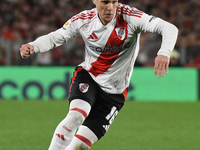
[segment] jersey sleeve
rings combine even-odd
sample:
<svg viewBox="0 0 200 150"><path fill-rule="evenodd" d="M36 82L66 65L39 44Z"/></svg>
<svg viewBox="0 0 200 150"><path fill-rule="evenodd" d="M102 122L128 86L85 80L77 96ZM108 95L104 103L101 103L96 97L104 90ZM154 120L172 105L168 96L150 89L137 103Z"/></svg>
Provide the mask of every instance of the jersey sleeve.
<svg viewBox="0 0 200 150"><path fill-rule="evenodd" d="M141 16L139 17L131 16L129 19L129 21L132 27L135 31L139 33L142 32L148 32L160 34L162 35L162 41L161 46L157 54L159 55L163 55L169 57L171 53L174 48L177 38L178 34L178 30L177 27L170 23L160 18L149 15L143 12Z"/></svg>
<svg viewBox="0 0 200 150"><path fill-rule="evenodd" d="M34 41L29 43L29 44L34 46L34 52L44 52L55 48L61 45L65 42L66 42L71 39L78 36L79 35L79 31L78 31L75 23L71 23L71 22L69 19L63 26L63 27L57 30L46 35L44 35L38 38Z"/></svg>

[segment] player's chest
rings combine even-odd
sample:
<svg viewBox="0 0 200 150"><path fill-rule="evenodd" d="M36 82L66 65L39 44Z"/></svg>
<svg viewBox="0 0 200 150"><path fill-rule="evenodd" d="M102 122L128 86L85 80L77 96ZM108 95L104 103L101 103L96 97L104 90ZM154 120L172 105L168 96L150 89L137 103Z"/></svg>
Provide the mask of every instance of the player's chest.
<svg viewBox="0 0 200 150"><path fill-rule="evenodd" d="M88 27L88 29L82 30L82 37L87 47L89 47L92 51L101 52L119 52L122 48L122 46L129 42L132 38L133 37L133 33L129 28L128 24L125 22L124 22L120 24L113 23L108 26L103 26L99 28L95 27L97 28Z"/></svg>

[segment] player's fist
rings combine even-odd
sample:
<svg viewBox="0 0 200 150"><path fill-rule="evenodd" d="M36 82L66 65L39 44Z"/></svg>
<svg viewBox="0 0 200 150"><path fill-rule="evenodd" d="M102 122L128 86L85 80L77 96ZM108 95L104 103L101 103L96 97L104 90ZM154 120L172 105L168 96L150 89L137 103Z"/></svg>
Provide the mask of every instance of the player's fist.
<svg viewBox="0 0 200 150"><path fill-rule="evenodd" d="M25 59L29 57L34 51L34 46L33 46L29 44L23 44L20 49L20 51L21 57Z"/></svg>

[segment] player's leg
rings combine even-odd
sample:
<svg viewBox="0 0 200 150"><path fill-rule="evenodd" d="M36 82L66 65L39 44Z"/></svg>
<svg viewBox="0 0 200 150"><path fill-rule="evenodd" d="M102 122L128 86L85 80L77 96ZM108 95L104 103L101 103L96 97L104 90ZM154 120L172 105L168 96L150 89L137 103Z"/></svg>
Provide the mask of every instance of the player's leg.
<svg viewBox="0 0 200 150"><path fill-rule="evenodd" d="M49 150L63 150L69 145L71 141L74 136L75 132L77 129L83 122L88 115L91 109L91 107L89 103L85 101L78 99L74 99L76 100L72 100L70 104L70 108L66 118L63 119L57 127L55 131L50 145Z"/></svg>
<svg viewBox="0 0 200 150"><path fill-rule="evenodd" d="M107 131L117 115L119 111L122 107L124 103L124 98L123 94L114 95L110 94L106 94L100 90L100 93L98 101L92 108L90 112L90 113L81 126L80 126L78 131L70 144L65 150L88 150L93 144L95 142L103 137Z"/></svg>
<svg viewBox="0 0 200 150"><path fill-rule="evenodd" d="M78 130L78 131L72 140L69 146L66 146L68 147L64 150L86 150L90 149L90 148L94 142L95 143L98 139L97 137L88 127L81 125Z"/></svg>
<svg viewBox="0 0 200 150"><path fill-rule="evenodd" d="M70 109L68 114L64 120L60 123L56 129L52 139L51 146L50 144L49 150L63 150L71 141L74 135L76 130L82 123L85 119L89 113L92 105L94 102L96 96L95 95L95 87L93 82L88 72L81 67L77 67L75 71L74 72L74 76L72 77L72 81L70 87L69 95L70 95L69 99L70 103Z"/></svg>

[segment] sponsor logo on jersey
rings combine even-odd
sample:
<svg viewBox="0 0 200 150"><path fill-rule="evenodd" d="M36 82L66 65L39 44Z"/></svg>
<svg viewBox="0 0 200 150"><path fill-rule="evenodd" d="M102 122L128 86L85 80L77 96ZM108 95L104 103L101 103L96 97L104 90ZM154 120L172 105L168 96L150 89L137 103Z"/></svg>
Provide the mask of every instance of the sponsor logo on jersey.
<svg viewBox="0 0 200 150"><path fill-rule="evenodd" d="M124 48L129 48L131 46L131 42L127 42L126 44L119 46L121 47L117 46L113 46L112 48L110 44L109 44L105 47L104 48L98 47L89 46L89 47L91 50L99 53L104 52L105 53L116 52L116 53L120 51Z"/></svg>
<svg viewBox="0 0 200 150"><path fill-rule="evenodd" d="M82 93L86 93L88 90L89 89L89 85L86 83L80 83L79 86L79 88Z"/></svg>
<svg viewBox="0 0 200 150"><path fill-rule="evenodd" d="M126 35L126 31L125 27L119 27L115 28L115 29L117 36L120 40L124 40L124 39Z"/></svg>
<svg viewBox="0 0 200 150"><path fill-rule="evenodd" d="M71 21L69 20L62 26L65 28L66 28L70 25Z"/></svg>
<svg viewBox="0 0 200 150"><path fill-rule="evenodd" d="M95 47L89 46L92 51L101 52L99 53L103 52L107 53L114 52L119 52L122 48L123 45L119 46L121 47L115 46L111 47L111 46L109 43L107 46L103 48L99 47Z"/></svg>

